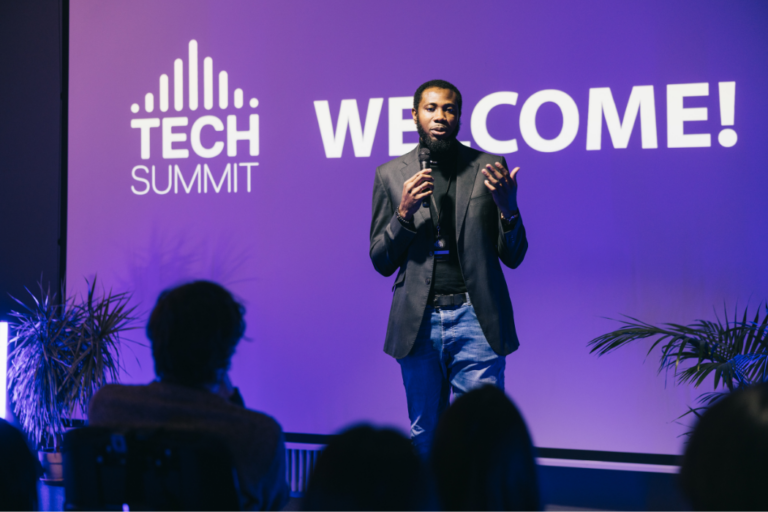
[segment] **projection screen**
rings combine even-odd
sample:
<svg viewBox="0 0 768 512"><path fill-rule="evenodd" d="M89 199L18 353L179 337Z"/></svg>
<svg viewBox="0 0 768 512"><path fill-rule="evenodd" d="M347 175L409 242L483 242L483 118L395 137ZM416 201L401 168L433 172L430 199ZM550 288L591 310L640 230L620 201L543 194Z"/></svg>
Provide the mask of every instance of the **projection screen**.
<svg viewBox="0 0 768 512"><path fill-rule="evenodd" d="M458 140L519 165L519 204L531 247L517 270L505 269L522 347L507 358L506 391L521 408L538 447L658 454L680 454L685 426L675 422L701 391L675 385L672 375L657 374L658 355L641 342L599 359L588 352L587 341L619 326L609 319L629 315L646 321L681 323L715 318L713 309L755 308L766 299L767 149L768 88L766 6L756 2L645 1L639 2L368 2L130 1L70 1L67 278L69 293L81 293L94 275L105 287L132 293L142 326L123 347L124 383L146 383L155 376L142 328L161 289L195 279L211 279L229 288L247 306L247 335L233 359L231 376L249 407L275 416L286 432L329 434L362 420L409 430L399 364L382 351L394 280L376 274L368 255L374 168L412 149L418 140L410 112L414 90L426 80L441 78L456 84L465 98Z"/></svg>

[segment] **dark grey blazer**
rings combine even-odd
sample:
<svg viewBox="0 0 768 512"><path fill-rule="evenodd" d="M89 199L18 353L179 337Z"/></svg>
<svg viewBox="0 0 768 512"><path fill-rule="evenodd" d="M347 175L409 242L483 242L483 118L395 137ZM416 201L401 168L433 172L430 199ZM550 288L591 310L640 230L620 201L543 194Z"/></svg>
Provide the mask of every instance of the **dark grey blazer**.
<svg viewBox="0 0 768 512"><path fill-rule="evenodd" d="M478 151L461 145L457 180L456 203L456 229L459 259L468 292L486 339L497 354L506 355L517 349L519 345L515 327L511 302L500 262L511 268L519 266L525 255L528 245L521 217L513 230L504 233L501 226L500 213L484 183L484 175L479 171L486 165L499 161L507 168L504 158ZM420 208L414 216L415 232L406 228L398 221L395 212L400 203L404 181L420 171L416 149L377 168L373 194L373 209L370 236L370 256L376 271L387 277L399 269L393 288L394 293L383 351L396 358L406 357L415 341L427 303L433 272L432 243L434 239L433 227L428 208Z"/></svg>

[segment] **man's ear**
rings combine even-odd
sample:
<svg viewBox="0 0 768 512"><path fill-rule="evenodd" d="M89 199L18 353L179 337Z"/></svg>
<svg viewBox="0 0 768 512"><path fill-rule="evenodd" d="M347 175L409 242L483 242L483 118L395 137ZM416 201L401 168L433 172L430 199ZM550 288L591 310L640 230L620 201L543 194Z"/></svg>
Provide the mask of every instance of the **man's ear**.
<svg viewBox="0 0 768 512"><path fill-rule="evenodd" d="M419 123L418 122L418 113L416 109L412 108L411 110L413 119L415 124Z"/></svg>

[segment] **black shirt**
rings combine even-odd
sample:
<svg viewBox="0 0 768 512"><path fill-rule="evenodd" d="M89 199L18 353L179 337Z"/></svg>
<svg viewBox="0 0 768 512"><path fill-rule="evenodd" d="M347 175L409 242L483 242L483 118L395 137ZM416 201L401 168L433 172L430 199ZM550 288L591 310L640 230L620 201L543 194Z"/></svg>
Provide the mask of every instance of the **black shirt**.
<svg viewBox="0 0 768 512"><path fill-rule="evenodd" d="M439 222L441 238L446 241L450 256L445 261L441 261L436 258L434 264L434 274L429 299L430 303L435 295L441 295L462 293L467 291L458 257L455 219L456 219L455 205L456 200L458 156L457 151L453 151L444 158L431 161L430 166L434 183L434 195L437 211L430 200L430 208L431 216L434 228L432 233L437 237L437 227Z"/></svg>

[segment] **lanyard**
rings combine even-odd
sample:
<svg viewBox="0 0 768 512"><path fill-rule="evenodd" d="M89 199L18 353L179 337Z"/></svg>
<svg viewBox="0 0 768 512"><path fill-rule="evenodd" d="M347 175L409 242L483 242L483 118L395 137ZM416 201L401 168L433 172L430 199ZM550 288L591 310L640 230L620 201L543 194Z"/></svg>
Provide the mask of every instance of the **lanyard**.
<svg viewBox="0 0 768 512"><path fill-rule="evenodd" d="M441 230L440 223L442 212L441 210L438 210L437 205L434 194L430 196L431 201L430 202L432 209L434 209L434 216L437 219L435 225L437 232L437 237L439 240ZM448 184L446 190L445 195L449 195L450 189L454 175L452 172L449 176Z"/></svg>

